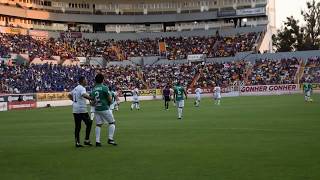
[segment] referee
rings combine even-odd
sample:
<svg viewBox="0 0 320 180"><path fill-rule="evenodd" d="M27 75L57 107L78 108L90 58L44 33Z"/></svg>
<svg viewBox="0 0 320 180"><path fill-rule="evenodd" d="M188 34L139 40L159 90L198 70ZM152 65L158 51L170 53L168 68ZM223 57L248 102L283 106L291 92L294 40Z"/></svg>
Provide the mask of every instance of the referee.
<svg viewBox="0 0 320 180"><path fill-rule="evenodd" d="M84 122L86 126L86 134L85 138L84 145L92 146L91 142L90 141L90 134L92 125L92 121L90 119L87 108L86 100L93 100L87 93L85 87L87 84L86 78L82 76L79 79L79 85L73 89L69 95L68 94L69 99L73 101L73 113L75 125L75 133L74 131L75 139L75 145L78 149L78 147L82 147L84 146L80 144L80 139L81 121L85 121Z"/></svg>
<svg viewBox="0 0 320 180"><path fill-rule="evenodd" d="M170 97L171 93L169 85L167 85L163 90L163 98L165 102L165 109L168 110L169 108Z"/></svg>

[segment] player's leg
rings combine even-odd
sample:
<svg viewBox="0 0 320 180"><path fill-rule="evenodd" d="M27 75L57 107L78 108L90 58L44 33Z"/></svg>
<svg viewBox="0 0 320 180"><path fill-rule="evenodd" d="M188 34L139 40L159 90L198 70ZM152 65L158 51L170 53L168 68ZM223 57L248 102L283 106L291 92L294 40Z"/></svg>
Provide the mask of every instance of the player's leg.
<svg viewBox="0 0 320 180"><path fill-rule="evenodd" d="M115 104L115 110L118 111L119 110L119 106L117 101Z"/></svg>
<svg viewBox="0 0 320 180"><path fill-rule="evenodd" d="M307 92L308 102L312 101L311 100L311 91L309 91Z"/></svg>
<svg viewBox="0 0 320 180"><path fill-rule="evenodd" d="M165 109L168 110L169 108L169 98L167 97L165 97Z"/></svg>
<svg viewBox="0 0 320 180"><path fill-rule="evenodd" d="M87 145L92 146L91 142L90 141L90 136L92 125L92 120L90 118L88 113L82 113L81 116L82 116L82 120L83 120L86 126L86 132L84 144Z"/></svg>
<svg viewBox="0 0 320 180"><path fill-rule="evenodd" d="M95 108L96 107L92 106L90 108L90 118L92 122L94 120L95 112Z"/></svg>
<svg viewBox="0 0 320 180"><path fill-rule="evenodd" d="M221 95L218 95L217 100L217 105L220 105L221 99Z"/></svg>
<svg viewBox="0 0 320 180"><path fill-rule="evenodd" d="M138 100L136 103L136 109L139 110L140 110L140 104Z"/></svg>
<svg viewBox="0 0 320 180"><path fill-rule="evenodd" d="M80 114L78 114L74 113L73 116L74 116L75 128L74 134L75 138L75 146L78 147L82 147L82 145L80 143L80 137L81 123L81 119Z"/></svg>
<svg viewBox="0 0 320 180"><path fill-rule="evenodd" d="M135 106L135 103L136 102L132 101L131 108L132 111Z"/></svg>
<svg viewBox="0 0 320 180"><path fill-rule="evenodd" d="M304 95L305 102L309 101L308 100L307 92L305 92Z"/></svg>
<svg viewBox="0 0 320 180"><path fill-rule="evenodd" d="M178 107L177 105L178 109L178 119L182 119L183 114L184 100L178 101L178 105L177 103Z"/></svg>
<svg viewBox="0 0 320 180"><path fill-rule="evenodd" d="M108 131L108 144L115 145L117 145L114 140L114 135L116 127L115 125L115 121L112 111L105 111L104 113L104 117L108 123L109 124Z"/></svg>
<svg viewBox="0 0 320 180"><path fill-rule="evenodd" d="M95 132L96 138L96 145L97 147L101 146L100 138L101 128L103 124L103 118L100 111L98 113L96 110L95 114L96 124Z"/></svg>

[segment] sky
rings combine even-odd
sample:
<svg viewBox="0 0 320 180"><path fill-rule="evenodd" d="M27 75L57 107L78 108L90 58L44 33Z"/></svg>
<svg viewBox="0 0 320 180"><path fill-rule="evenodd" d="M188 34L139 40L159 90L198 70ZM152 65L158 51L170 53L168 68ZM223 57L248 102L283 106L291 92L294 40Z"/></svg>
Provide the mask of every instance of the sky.
<svg viewBox="0 0 320 180"><path fill-rule="evenodd" d="M287 16L293 16L301 21L303 21L303 19L300 12L301 12L302 9L306 9L306 2L309 0L275 0L276 4L276 14L277 28L279 29L283 25L283 21L285 21Z"/></svg>

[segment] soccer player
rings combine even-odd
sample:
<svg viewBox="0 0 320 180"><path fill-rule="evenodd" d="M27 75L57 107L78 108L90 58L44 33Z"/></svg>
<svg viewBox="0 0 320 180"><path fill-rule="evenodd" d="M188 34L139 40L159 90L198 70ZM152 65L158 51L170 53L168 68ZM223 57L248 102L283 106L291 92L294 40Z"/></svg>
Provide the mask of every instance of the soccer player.
<svg viewBox="0 0 320 180"><path fill-rule="evenodd" d="M103 84L104 76L101 74L97 74L95 78L95 82L96 84L91 94L91 97L93 97L95 101L95 109L96 129L95 128L96 136L96 146L99 147L101 146L100 138L100 134L101 128L104 123L108 123L109 124L108 131L108 144L115 145L117 145L114 140L115 126L115 120L111 110L110 111L110 106L112 102L112 98L111 93L106 85Z"/></svg>
<svg viewBox="0 0 320 180"><path fill-rule="evenodd" d="M217 83L214 89L214 92L213 92L215 103L216 105L220 105L221 97L221 89L219 85Z"/></svg>
<svg viewBox="0 0 320 180"><path fill-rule="evenodd" d="M174 88L174 100L176 103L176 105L178 109L178 119L180 119L181 120L183 115L181 114L183 114L184 100L184 95L187 100L187 96L186 91L180 84L180 82L177 82L177 84Z"/></svg>
<svg viewBox="0 0 320 180"><path fill-rule="evenodd" d="M131 109L132 111L135 107L135 109L140 110L139 96L139 92L138 88L134 88L136 89L132 90L133 100L132 99Z"/></svg>
<svg viewBox="0 0 320 180"><path fill-rule="evenodd" d="M307 82L308 83L304 83L303 86L303 88L305 96L305 102L311 102L312 101L311 97L312 93L312 84Z"/></svg>
<svg viewBox="0 0 320 180"><path fill-rule="evenodd" d="M75 146L78 147L82 147L84 146L80 144L80 139L81 121L85 121L84 122L86 126L86 133L85 138L84 145L92 146L92 145L89 138L90 138L90 134L92 125L92 121L90 119L87 108L86 100L93 100L86 91L85 87L87 84L85 77L80 77L79 80L79 85L74 88L69 95L68 94L69 99L73 101L73 113L75 125L75 133L74 131L75 139Z"/></svg>
<svg viewBox="0 0 320 180"><path fill-rule="evenodd" d="M168 110L169 108L169 103L171 99L170 97L171 93L169 85L167 85L163 90L163 98L165 102L165 109Z"/></svg>
<svg viewBox="0 0 320 180"><path fill-rule="evenodd" d="M201 99L202 90L199 86L195 89L195 93L196 93L194 105L197 107L199 107Z"/></svg>
<svg viewBox="0 0 320 180"><path fill-rule="evenodd" d="M120 103L117 93L118 92L114 89L112 89L111 92L112 99L112 103L110 107L110 110L114 110L118 111L119 109L119 101Z"/></svg>

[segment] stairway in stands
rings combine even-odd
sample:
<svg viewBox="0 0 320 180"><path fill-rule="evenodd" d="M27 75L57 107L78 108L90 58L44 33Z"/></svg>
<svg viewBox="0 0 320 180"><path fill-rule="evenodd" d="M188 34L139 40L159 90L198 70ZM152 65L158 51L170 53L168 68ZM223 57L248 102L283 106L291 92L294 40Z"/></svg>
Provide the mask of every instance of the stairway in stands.
<svg viewBox="0 0 320 180"><path fill-rule="evenodd" d="M252 65L250 66L251 65L247 65L245 71L244 83L247 84L249 81L250 83L249 78L249 77L252 73Z"/></svg>
<svg viewBox="0 0 320 180"><path fill-rule="evenodd" d="M150 89L149 84L145 82L142 71L140 70L139 70L135 73L137 73L138 78L142 81L144 86L145 86L145 89Z"/></svg>
<svg viewBox="0 0 320 180"><path fill-rule="evenodd" d="M202 73L200 72L198 72L194 77L189 87L190 88L196 87L195 86L197 83Z"/></svg>
<svg viewBox="0 0 320 180"><path fill-rule="evenodd" d="M304 60L300 60L300 62L297 72L295 76L294 81L296 84L299 84L301 78L303 77L305 68L305 64Z"/></svg>

